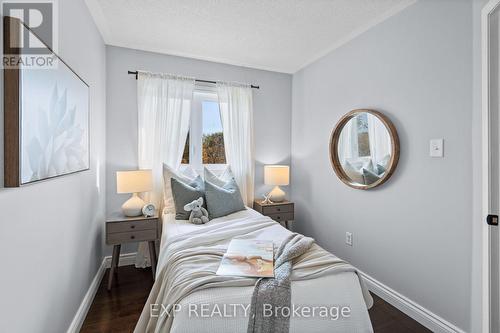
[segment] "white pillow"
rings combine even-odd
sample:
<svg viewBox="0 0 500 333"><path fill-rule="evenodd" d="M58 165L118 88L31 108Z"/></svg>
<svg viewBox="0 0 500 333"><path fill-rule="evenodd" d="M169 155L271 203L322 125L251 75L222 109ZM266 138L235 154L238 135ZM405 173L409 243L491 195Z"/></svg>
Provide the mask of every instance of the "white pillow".
<svg viewBox="0 0 500 333"><path fill-rule="evenodd" d="M227 183L234 178L234 176L229 165L228 165L224 171L218 176L216 175L211 171L204 167L204 180L209 182L219 187L222 187Z"/></svg>
<svg viewBox="0 0 500 333"><path fill-rule="evenodd" d="M189 165L187 165L183 168L182 173L182 174L190 179L194 179L200 175Z"/></svg>
<svg viewBox="0 0 500 333"><path fill-rule="evenodd" d="M346 161L343 167L343 169L346 175L354 182L360 184L365 184L363 174L358 170L354 168L350 162Z"/></svg>
<svg viewBox="0 0 500 333"><path fill-rule="evenodd" d="M174 170L164 163L163 164L163 173L164 187L163 185L164 193L164 209L165 213L175 213L175 207L172 193L171 184L171 178L175 178L175 179L187 184L191 183L198 175L189 165L183 170Z"/></svg>
<svg viewBox="0 0 500 333"><path fill-rule="evenodd" d="M386 155L377 163L386 169L388 168L388 165L391 158L391 155L389 154Z"/></svg>

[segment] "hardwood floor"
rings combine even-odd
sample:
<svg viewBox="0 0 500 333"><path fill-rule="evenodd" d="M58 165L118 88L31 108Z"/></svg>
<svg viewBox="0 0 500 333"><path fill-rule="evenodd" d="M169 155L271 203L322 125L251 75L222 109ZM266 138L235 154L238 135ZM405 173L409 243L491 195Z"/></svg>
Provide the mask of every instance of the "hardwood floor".
<svg viewBox="0 0 500 333"><path fill-rule="evenodd" d="M137 269L132 266L123 266L118 269L119 273L115 278L115 284L109 293L106 288L106 284L109 268L106 272L81 330L82 333L89 333L132 332L139 317L153 283L150 269ZM374 295L374 305L369 311L370 316L375 333L417 333L432 332L378 297Z"/></svg>
<svg viewBox="0 0 500 333"><path fill-rule="evenodd" d="M375 333L401 333L405 332L412 333L421 333L432 332L411 318L372 293L374 301L374 305L369 311L369 313L373 328Z"/></svg>
<svg viewBox="0 0 500 333"><path fill-rule="evenodd" d="M114 284L112 290L108 292L107 285L109 269L107 269L82 328L80 332L132 332L139 317L153 283L152 275L150 269L137 269L133 266L123 266L118 268L118 273L115 277Z"/></svg>

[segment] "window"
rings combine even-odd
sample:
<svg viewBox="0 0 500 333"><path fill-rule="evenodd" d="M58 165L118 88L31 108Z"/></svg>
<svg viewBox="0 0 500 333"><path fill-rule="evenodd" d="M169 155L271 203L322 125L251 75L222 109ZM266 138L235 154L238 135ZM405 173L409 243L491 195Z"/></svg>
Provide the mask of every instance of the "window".
<svg viewBox="0 0 500 333"><path fill-rule="evenodd" d="M370 156L370 149L368 129L368 122L367 113L362 113L356 117L357 121L358 144L358 151L359 157Z"/></svg>
<svg viewBox="0 0 500 333"><path fill-rule="evenodd" d="M218 102L210 100L203 100L202 105L202 164L226 164L222 124Z"/></svg>
<svg viewBox="0 0 500 333"><path fill-rule="evenodd" d="M194 95L191 115L190 128L183 155L182 164L189 164L199 171L203 165L210 165L210 169L222 168L226 163L222 126L217 94L211 91L195 91Z"/></svg>
<svg viewBox="0 0 500 333"><path fill-rule="evenodd" d="M188 132L186 141L182 158L181 163L184 164L189 164L189 153L190 147L189 132Z"/></svg>

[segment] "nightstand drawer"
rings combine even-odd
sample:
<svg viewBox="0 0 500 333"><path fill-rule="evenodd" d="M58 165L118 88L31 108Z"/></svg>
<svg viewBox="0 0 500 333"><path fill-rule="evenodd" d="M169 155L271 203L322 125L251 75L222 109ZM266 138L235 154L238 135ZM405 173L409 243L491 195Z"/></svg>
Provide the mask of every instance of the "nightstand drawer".
<svg viewBox="0 0 500 333"><path fill-rule="evenodd" d="M281 205L267 206L262 207L262 211L263 215L277 214L281 214L289 212L293 212L293 204L285 204Z"/></svg>
<svg viewBox="0 0 500 333"><path fill-rule="evenodd" d="M109 233L116 233L133 231L146 230L155 230L157 227L157 223L158 223L157 219L152 219L150 220L140 220L136 221L118 222L108 223L107 226L108 230L106 231Z"/></svg>
<svg viewBox="0 0 500 333"><path fill-rule="evenodd" d="M108 233L106 241L108 245L125 243L129 242L146 241L152 241L157 239L157 232L155 228L150 230L141 230L128 232Z"/></svg>
<svg viewBox="0 0 500 333"><path fill-rule="evenodd" d="M270 214L266 215L268 216L272 219L278 222L290 221L294 219L294 213L292 212L283 212L285 213Z"/></svg>

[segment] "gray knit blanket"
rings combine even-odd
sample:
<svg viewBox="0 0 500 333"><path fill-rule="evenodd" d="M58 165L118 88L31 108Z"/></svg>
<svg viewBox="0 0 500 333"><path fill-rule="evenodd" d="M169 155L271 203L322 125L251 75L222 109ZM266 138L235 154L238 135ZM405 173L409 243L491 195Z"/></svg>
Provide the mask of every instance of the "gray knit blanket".
<svg viewBox="0 0 500 333"><path fill-rule="evenodd" d="M282 308L286 307L291 308L291 287L290 276L292 272L292 260L302 255L308 251L314 242L313 239L296 233L292 233L283 241L275 256L274 278L269 278L259 279L255 286L251 302L251 309L247 331L247 333L266 333L270 332L279 333L288 333L290 324L290 316L285 317L281 314L270 316L264 316L264 307L266 304Z"/></svg>

